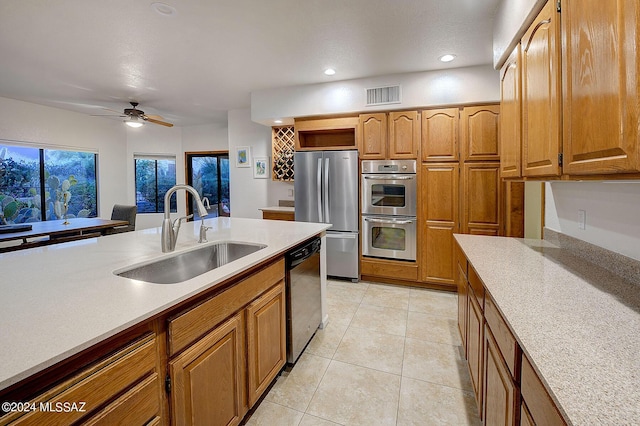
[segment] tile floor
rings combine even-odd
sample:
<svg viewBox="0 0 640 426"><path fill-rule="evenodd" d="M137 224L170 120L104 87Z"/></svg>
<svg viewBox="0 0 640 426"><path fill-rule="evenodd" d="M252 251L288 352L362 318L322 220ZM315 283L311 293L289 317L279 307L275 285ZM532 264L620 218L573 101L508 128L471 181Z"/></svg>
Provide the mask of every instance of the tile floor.
<svg viewBox="0 0 640 426"><path fill-rule="evenodd" d="M318 331L290 373L283 373L248 421L246 425L285 426L362 425L479 425L475 402L457 328L457 299L454 293L360 282L356 283L328 280L328 300L329 322L326 328Z"/></svg>

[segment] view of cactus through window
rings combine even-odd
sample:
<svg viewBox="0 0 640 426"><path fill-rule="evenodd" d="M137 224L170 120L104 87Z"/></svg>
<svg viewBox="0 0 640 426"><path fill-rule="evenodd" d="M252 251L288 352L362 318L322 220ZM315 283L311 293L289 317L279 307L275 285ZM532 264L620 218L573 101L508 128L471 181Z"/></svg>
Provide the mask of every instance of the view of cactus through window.
<svg viewBox="0 0 640 426"><path fill-rule="evenodd" d="M24 223L78 217L97 217L97 192L96 169L97 157L96 153L45 149L20 146L0 145L0 224Z"/></svg>
<svg viewBox="0 0 640 426"><path fill-rule="evenodd" d="M95 217L99 214L97 210L98 198L96 179L96 153L58 150L6 145L0 145L0 224L24 223L78 217Z"/></svg>

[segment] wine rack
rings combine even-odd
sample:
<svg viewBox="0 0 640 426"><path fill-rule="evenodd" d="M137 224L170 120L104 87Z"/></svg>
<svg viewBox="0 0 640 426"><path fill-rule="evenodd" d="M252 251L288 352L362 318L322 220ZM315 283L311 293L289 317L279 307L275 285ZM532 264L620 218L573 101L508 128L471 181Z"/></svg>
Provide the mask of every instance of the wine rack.
<svg viewBox="0 0 640 426"><path fill-rule="evenodd" d="M294 126L272 127L272 180L290 182L294 180L294 134Z"/></svg>

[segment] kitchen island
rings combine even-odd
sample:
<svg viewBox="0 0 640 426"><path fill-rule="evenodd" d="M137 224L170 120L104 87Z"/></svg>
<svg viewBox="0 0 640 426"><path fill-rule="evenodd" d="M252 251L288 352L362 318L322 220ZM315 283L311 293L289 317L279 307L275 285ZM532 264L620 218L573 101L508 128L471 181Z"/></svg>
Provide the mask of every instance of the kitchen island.
<svg viewBox="0 0 640 426"><path fill-rule="evenodd" d="M465 235L456 235L456 239L463 252L460 269L464 273L465 257L468 262L468 298L473 300L468 306L468 357L471 371L478 367L481 393L480 403L487 399L484 416L495 415L496 407L489 393L499 388L498 399L503 403L509 395L505 416L521 420L524 425L530 413L543 405L548 408L538 410L541 415L553 414L553 406L530 397L531 388L526 380L536 375L551 399L566 423L578 425L607 424L636 424L640 418L640 334L640 286L636 261L628 259L632 266L624 271L626 278L588 261L572 252L549 241ZM500 372L504 372L500 380L489 380ZM537 424L557 424L549 420ZM518 395L521 389L522 411ZM481 354L473 353L480 346ZM483 302L485 326L482 319Z"/></svg>
<svg viewBox="0 0 640 426"><path fill-rule="evenodd" d="M267 245L260 250L191 279L177 284L153 284L121 277L113 273L135 265L147 263L203 246L197 243L200 222L183 224L174 253L161 253L160 228L150 229L32 249L0 255L0 267L3 277L0 283L0 324L2 339L0 347L0 391L16 388L16 383L44 374L47 378L47 371L72 359L84 360L92 348L125 335L143 324L146 332L154 331L151 340L159 342L156 350L158 366L166 365L166 356L180 353L187 345L172 347L171 336L178 336L182 323L179 314L193 306L207 308L207 303L215 298L217 286L228 286L232 291L241 292L245 281L259 288L264 280L264 270L272 274L274 282L281 281L284 275L283 253L312 237L323 233L329 227L324 224L267 221L235 218L217 218L204 221L211 229L207 234L210 245L223 240ZM239 309L250 309L259 297L239 305ZM266 283L260 292L270 293L271 283ZM246 296L236 295L223 307ZM248 314L241 313L237 315L243 322ZM207 316L206 309L201 309L202 319ZM164 343L165 334L170 335L169 343ZM82 365L91 365L91 361L83 361ZM156 374L165 375L160 367ZM159 423L164 424L168 421L163 418Z"/></svg>

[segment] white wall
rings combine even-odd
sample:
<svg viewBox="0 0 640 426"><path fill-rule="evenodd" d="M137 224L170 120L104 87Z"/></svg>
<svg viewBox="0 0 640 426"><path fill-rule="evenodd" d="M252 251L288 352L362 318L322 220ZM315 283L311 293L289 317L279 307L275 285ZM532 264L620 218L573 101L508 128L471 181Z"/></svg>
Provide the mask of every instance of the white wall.
<svg viewBox="0 0 640 426"><path fill-rule="evenodd" d="M545 226L554 230L605 248L640 261L640 182L613 182L554 182L546 184L545 193ZM586 230L581 230L578 226L578 210L586 210Z"/></svg>
<svg viewBox="0 0 640 426"><path fill-rule="evenodd" d="M493 62L496 69L500 68L517 43L521 38L529 24L533 21L546 2L546 0L502 0L501 4L498 6L494 20L493 41Z"/></svg>
<svg viewBox="0 0 640 426"><path fill-rule="evenodd" d="M127 188L128 180L126 163L127 153L127 136L123 124L118 121L68 111L0 97L0 139L32 143L39 146L59 147L68 149L89 150L98 152L98 216L109 218L114 204L124 204L128 203Z"/></svg>
<svg viewBox="0 0 640 426"><path fill-rule="evenodd" d="M236 167L235 156L236 148L242 146L249 146L251 150L251 157L262 156L271 156L271 128L251 121L251 112L248 108L240 110L232 110L228 112L228 125L230 160L230 195L231 213L232 217L262 218L261 212L257 209L263 207L276 206L279 199L293 199L287 196L287 190L293 188L292 184L274 181L270 179L254 179L252 168L242 168Z"/></svg>
<svg viewBox="0 0 640 426"><path fill-rule="evenodd" d="M215 151L228 151L229 147L228 138L228 128L226 124L210 124L194 126L187 126L182 128L182 147L184 152Z"/></svg>
<svg viewBox="0 0 640 426"><path fill-rule="evenodd" d="M274 119L284 119L286 123L293 123L292 118L308 116L378 111L394 109L403 109L432 106L486 102L496 102L500 101L499 82L499 73L490 66L481 66L385 76L301 86L296 86L254 91L251 95L251 119L256 122L271 126ZM402 103L372 107L365 107L365 89L369 88L397 84L402 85Z"/></svg>

